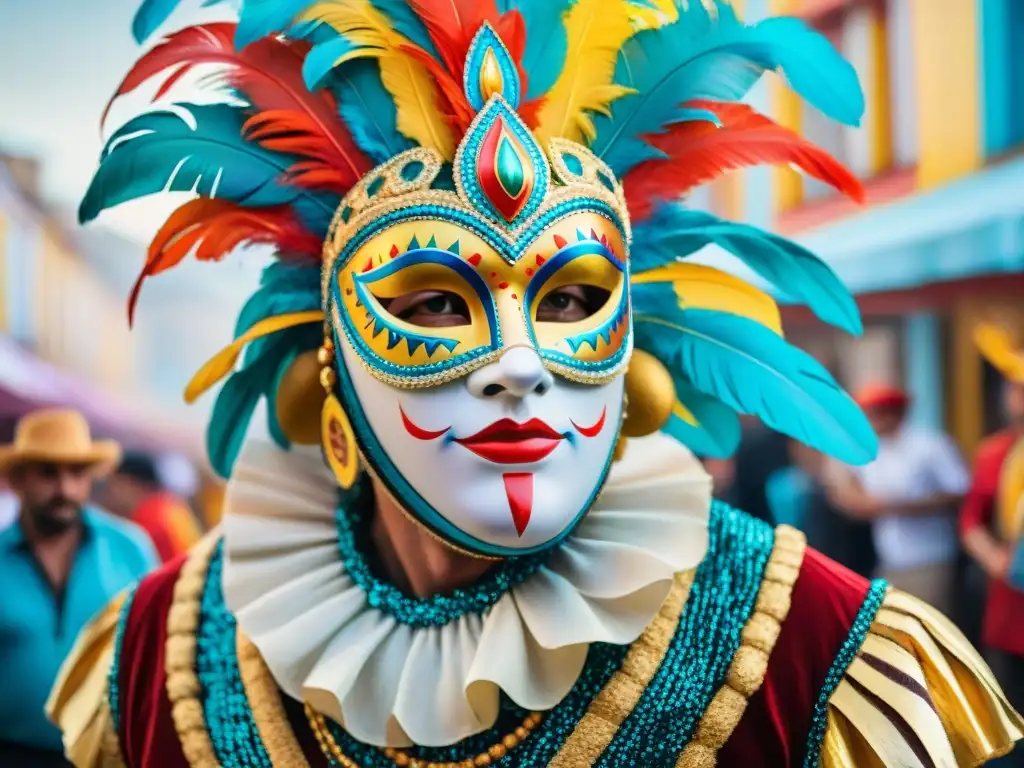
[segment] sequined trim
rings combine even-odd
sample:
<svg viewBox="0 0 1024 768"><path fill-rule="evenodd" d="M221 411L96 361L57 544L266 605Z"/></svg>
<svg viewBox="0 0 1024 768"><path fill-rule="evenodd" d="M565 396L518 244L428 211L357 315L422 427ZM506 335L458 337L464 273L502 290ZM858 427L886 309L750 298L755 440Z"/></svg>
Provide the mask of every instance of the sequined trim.
<svg viewBox="0 0 1024 768"><path fill-rule="evenodd" d="M119 683L120 665L125 631L129 615L132 607L136 585L128 590L119 609L113 644L113 655L107 681L107 691L106 702L108 706L114 733L119 735L121 727L120 687Z"/></svg>
<svg viewBox="0 0 1024 768"><path fill-rule="evenodd" d="M108 679L108 691L101 704L100 717L104 719L100 745L100 762L98 768L123 768L126 764L122 754L118 727L114 723L113 713L110 707L109 677ZM116 659L120 652L118 648Z"/></svg>
<svg viewBox="0 0 1024 768"><path fill-rule="evenodd" d="M749 698L762 686L770 657L790 608L792 589L799 575L806 547L806 538L802 533L788 526L776 528L775 544L765 571L754 612L746 624L741 635L742 644L732 662L725 683L714 696L698 727L694 738L686 747L676 763L676 768L711 768L717 764L717 754L735 730L746 708Z"/></svg>
<svg viewBox="0 0 1024 768"><path fill-rule="evenodd" d="M601 768L616 768L627 765L672 766L690 741L719 688L726 682L730 666L741 645L741 635L755 607L774 542L774 530L769 526L716 500L712 506L708 552L698 569L679 626L652 681L642 693L639 701L595 764Z"/></svg>
<svg viewBox="0 0 1024 768"><path fill-rule="evenodd" d="M444 626L468 614L481 614L496 604L507 592L533 575L548 558L549 553L507 559L498 564L477 583L468 588L454 590L450 595L436 595L421 599L407 596L394 586L376 577L373 573L363 553L367 544L368 523L363 512L372 506L367 497L369 483L365 480L350 499L344 499L335 516L339 551L346 572L366 594L369 605L385 613L401 623L418 628Z"/></svg>
<svg viewBox="0 0 1024 768"><path fill-rule="evenodd" d="M690 571L678 575L666 600L659 613L636 642L629 649L622 667L597 696L573 732L550 764L550 768L575 768L592 765L611 742L619 728L633 710L658 668L678 627L682 611L690 592L694 573Z"/></svg>
<svg viewBox="0 0 1024 768"><path fill-rule="evenodd" d="M873 581L849 632L829 670L815 706L812 722L808 737L804 768L813 768L818 765L828 720L828 709L830 699L844 677L865 639L885 598L889 584L881 578Z"/></svg>
<svg viewBox="0 0 1024 768"><path fill-rule="evenodd" d="M196 669L196 630L200 621L201 603L208 568L219 542L215 539L207 539L200 543L190 554L184 564L174 587L173 602L168 615L165 658L166 688L174 723L186 760L195 768L214 768L219 765L206 723L200 698L200 684Z"/></svg>
<svg viewBox="0 0 1024 768"><path fill-rule="evenodd" d="M236 632L238 666L245 693L257 729L272 765L293 768L308 768L308 763L291 727L275 682L254 645L240 633Z"/></svg>

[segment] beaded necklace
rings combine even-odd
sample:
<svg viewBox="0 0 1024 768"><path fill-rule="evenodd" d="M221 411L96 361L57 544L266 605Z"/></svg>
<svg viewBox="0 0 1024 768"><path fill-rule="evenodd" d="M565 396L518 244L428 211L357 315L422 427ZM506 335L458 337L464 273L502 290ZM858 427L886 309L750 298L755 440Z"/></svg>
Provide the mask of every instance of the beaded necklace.
<svg viewBox="0 0 1024 768"><path fill-rule="evenodd" d="M391 748L384 749L382 754L398 768L486 768L503 759L510 751L518 746L543 721L543 713L531 712L513 732L503 737L501 741L493 744L485 751L464 760L440 761L426 760L411 756L406 752ZM307 717L321 750L329 761L344 768L362 768L344 753L334 737L323 716L307 704L305 708Z"/></svg>
<svg viewBox="0 0 1024 768"><path fill-rule="evenodd" d="M366 594L369 605L392 617L400 623L416 628L444 626L468 614L481 614L493 606L510 590L534 574L545 562L550 553L509 558L498 563L472 586L454 590L451 594L417 598L407 596L394 586L375 575L366 553L370 551L368 510L373 508L370 482L364 480L351 492L344 495L335 516L339 553L347 573Z"/></svg>

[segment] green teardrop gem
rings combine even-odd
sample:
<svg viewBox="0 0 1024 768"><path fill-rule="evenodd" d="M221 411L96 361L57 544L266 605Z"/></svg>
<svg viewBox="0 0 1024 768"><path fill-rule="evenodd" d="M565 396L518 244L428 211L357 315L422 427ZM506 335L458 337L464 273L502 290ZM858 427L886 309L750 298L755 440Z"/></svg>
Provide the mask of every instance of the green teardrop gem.
<svg viewBox="0 0 1024 768"><path fill-rule="evenodd" d="M522 161L513 144L506 136L502 136L498 149L496 160L498 179L505 191L513 198L517 197L525 186L526 174Z"/></svg>

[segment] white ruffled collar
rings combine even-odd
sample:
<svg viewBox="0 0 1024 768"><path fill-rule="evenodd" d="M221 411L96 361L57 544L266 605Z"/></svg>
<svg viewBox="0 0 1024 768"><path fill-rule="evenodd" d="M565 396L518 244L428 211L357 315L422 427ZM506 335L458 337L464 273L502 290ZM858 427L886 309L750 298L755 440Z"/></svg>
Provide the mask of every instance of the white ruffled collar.
<svg viewBox="0 0 1024 768"><path fill-rule="evenodd" d="M471 612L443 626L411 627L371 604L366 593L347 572L339 550L336 517L338 490L317 449L294 449L289 452L263 441L250 441L236 465L225 502L224 594L227 604L284 692L313 706L339 723L358 741L377 746L447 746L492 727L498 716L500 691L524 709L550 710L570 691L582 669L590 643L628 644L638 637L666 599L674 574L695 567L706 553L711 484L699 461L672 439L657 435L631 441L594 505L574 534L531 575L505 593L483 616Z"/></svg>

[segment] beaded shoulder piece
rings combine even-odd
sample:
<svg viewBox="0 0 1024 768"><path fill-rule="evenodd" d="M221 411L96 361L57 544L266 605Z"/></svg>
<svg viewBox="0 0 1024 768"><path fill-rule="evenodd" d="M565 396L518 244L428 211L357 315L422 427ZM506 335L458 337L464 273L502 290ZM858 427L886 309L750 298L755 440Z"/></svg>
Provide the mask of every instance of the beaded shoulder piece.
<svg viewBox="0 0 1024 768"><path fill-rule="evenodd" d="M742 716L747 700L760 686L776 637L788 611L790 592L803 559L803 535L784 527L778 530L717 502L711 513L709 554L695 572L680 574L659 614L632 646L593 645L583 672L569 695L544 717L543 724L500 759L501 766L644 766L709 765ZM221 545L217 543L197 550L181 572L168 622L167 679L175 726L190 765L307 766L279 693L259 655L237 629L235 619L226 608L220 584ZM451 747L416 750L414 757L423 766L459 765L473 755L482 755L524 719L525 711L506 701L495 727ZM328 765L389 768L396 763L381 750L356 742L335 724L327 725L345 763L336 756L324 756Z"/></svg>

